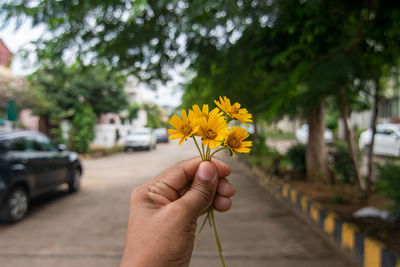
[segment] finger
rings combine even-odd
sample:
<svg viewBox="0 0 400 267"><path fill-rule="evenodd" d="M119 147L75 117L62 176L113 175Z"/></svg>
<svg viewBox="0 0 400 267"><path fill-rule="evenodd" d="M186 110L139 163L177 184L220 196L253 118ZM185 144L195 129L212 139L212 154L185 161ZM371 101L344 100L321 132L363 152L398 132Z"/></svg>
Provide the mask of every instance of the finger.
<svg viewBox="0 0 400 267"><path fill-rule="evenodd" d="M199 167L194 177L193 182L189 190L180 198L173 203L178 206L179 206L185 210L189 217L197 219L203 212L207 210L212 203L215 195L218 183L218 174L217 167L213 163L208 161L205 161L200 163Z"/></svg>
<svg viewBox="0 0 400 267"><path fill-rule="evenodd" d="M213 157L211 161L215 164L218 170L219 177L226 177L230 175L231 171L230 167L225 163L217 158Z"/></svg>
<svg viewBox="0 0 400 267"><path fill-rule="evenodd" d="M160 180L167 185L172 188L177 192L179 192L192 182L194 176L199 166L202 161L200 157L194 157L189 159L182 161L178 163L174 166L164 171L157 176L156 180ZM227 177L230 173L230 169L228 165L217 159L213 159L212 161L217 169L219 177Z"/></svg>
<svg viewBox="0 0 400 267"><path fill-rule="evenodd" d="M216 195L214 199L213 206L214 204L214 209L220 212L223 212L227 211L231 208L232 204L232 200L229 198L218 195Z"/></svg>
<svg viewBox="0 0 400 267"><path fill-rule="evenodd" d="M221 196L228 197L232 197L236 192L236 190L234 186L228 182L228 180L224 178L220 179L219 178L219 183L217 189L217 194Z"/></svg>

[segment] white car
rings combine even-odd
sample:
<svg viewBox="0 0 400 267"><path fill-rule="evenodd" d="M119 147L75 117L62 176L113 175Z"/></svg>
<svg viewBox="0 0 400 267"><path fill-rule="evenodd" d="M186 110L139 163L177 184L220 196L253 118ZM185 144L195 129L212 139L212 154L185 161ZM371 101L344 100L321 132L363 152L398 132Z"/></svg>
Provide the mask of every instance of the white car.
<svg viewBox="0 0 400 267"><path fill-rule="evenodd" d="M153 129L149 128L136 128L132 130L131 130L126 138L125 148L125 152L126 151L142 148L148 150L154 149L156 146L156 140L157 142L156 136L154 133Z"/></svg>
<svg viewBox="0 0 400 267"><path fill-rule="evenodd" d="M376 126L376 130L374 144L374 154L385 155L400 156L400 124L392 124L388 123L386 124L379 124ZM359 139L359 148L362 150L368 149L371 143L372 135L372 128L362 132Z"/></svg>
<svg viewBox="0 0 400 267"><path fill-rule="evenodd" d="M300 127L300 128L296 130L296 138L300 144L307 144L308 140L309 130L309 126L306 124L305 124ZM325 129L324 138L326 143L332 143L333 141L333 134L330 129Z"/></svg>

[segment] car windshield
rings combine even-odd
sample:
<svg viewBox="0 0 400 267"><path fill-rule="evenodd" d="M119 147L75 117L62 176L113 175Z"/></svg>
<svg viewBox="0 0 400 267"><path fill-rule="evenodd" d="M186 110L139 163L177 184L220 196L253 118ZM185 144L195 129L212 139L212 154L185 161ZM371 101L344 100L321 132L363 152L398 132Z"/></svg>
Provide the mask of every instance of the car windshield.
<svg viewBox="0 0 400 267"><path fill-rule="evenodd" d="M167 134L167 130L165 129L157 129L153 131L158 135Z"/></svg>

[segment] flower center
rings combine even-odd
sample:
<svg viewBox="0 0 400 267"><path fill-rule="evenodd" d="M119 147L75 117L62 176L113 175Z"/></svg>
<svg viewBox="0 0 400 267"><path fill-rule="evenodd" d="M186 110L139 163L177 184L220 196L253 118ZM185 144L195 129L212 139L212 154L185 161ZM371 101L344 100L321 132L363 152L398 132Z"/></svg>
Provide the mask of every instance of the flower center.
<svg viewBox="0 0 400 267"><path fill-rule="evenodd" d="M235 104L230 108L230 112L232 115L240 113L239 112L239 107Z"/></svg>
<svg viewBox="0 0 400 267"><path fill-rule="evenodd" d="M183 124L180 128L180 132L184 135L190 135L192 131L192 127L188 124Z"/></svg>
<svg viewBox="0 0 400 267"><path fill-rule="evenodd" d="M241 144L240 140L233 136L229 136L226 142L228 147L233 148L231 149L236 149L240 147L240 142Z"/></svg>
<svg viewBox="0 0 400 267"><path fill-rule="evenodd" d="M217 135L218 134L211 129L207 129L209 130L206 130L202 133L204 133L204 137L207 139L214 139Z"/></svg>

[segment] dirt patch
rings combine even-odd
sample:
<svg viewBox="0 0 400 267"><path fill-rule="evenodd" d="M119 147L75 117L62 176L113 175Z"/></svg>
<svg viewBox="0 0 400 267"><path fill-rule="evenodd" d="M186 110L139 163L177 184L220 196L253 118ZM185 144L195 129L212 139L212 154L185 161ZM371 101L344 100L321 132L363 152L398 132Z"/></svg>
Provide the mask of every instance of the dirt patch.
<svg viewBox="0 0 400 267"><path fill-rule="evenodd" d="M369 199L367 205L362 205L358 203L357 192L351 185L346 185L336 186L310 183L306 181L290 180L285 181L303 194L320 203L328 209L335 212L345 221L351 222L357 225L361 231L372 237L382 241L395 251L400 252L400 222L386 222L376 218L355 219L352 215L355 211L365 206L375 207L381 209L387 208L393 201L375 192Z"/></svg>

